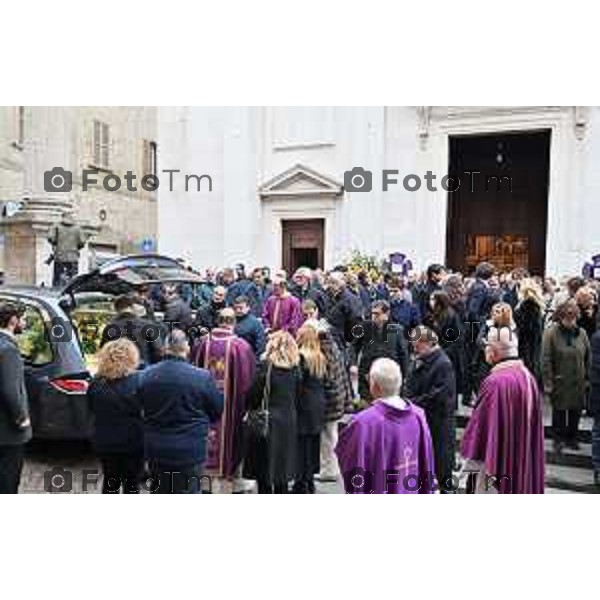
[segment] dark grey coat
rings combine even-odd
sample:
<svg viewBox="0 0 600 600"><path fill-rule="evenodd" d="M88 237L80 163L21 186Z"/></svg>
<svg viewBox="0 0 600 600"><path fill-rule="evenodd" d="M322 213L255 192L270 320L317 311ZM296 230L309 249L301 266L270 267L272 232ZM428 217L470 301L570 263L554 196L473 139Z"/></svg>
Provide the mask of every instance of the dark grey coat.
<svg viewBox="0 0 600 600"><path fill-rule="evenodd" d="M560 324L554 324L544 332L542 352L543 380L544 392L554 408L560 410L580 410L584 408L589 387L589 377L591 357L590 344L586 333L582 328L578 328L572 333L567 332Z"/></svg>
<svg viewBox="0 0 600 600"><path fill-rule="evenodd" d="M406 384L405 396L424 409L431 434L434 448L436 474L439 482L443 483L451 476L454 463L454 453L455 435L454 412L456 404L456 388L454 368L449 358L442 349L438 348L425 357L417 359Z"/></svg>
<svg viewBox="0 0 600 600"><path fill-rule="evenodd" d="M31 427L21 427L17 425L29 417L28 399L25 385L24 368L24 363L15 340L4 332L0 332L0 446L23 444L30 440L32 435Z"/></svg>

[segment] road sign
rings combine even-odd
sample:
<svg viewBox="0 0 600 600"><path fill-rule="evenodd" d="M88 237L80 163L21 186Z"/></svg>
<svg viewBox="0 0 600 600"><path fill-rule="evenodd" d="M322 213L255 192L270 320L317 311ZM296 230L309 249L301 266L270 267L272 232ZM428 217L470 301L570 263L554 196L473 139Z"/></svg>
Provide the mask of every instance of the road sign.
<svg viewBox="0 0 600 600"><path fill-rule="evenodd" d="M141 248L143 253L151 253L156 250L155 249L155 242L152 238L147 238L142 241Z"/></svg>

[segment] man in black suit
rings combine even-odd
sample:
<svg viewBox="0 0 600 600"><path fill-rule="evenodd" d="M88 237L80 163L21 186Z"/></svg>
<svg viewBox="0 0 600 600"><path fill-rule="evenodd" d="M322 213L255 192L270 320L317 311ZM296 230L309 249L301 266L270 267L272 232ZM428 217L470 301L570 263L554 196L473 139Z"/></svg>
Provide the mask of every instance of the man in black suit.
<svg viewBox="0 0 600 600"><path fill-rule="evenodd" d="M494 304L500 301L500 290L490 287L490 281L496 272L493 265L483 261L475 269L475 280L469 290L466 299L466 314L467 322L466 327L465 350L467 367L465 392L462 403L467 406L472 406L474 396L478 391L478 383L480 379L479 368L479 362L477 356L479 349L477 340Z"/></svg>
<svg viewBox="0 0 600 600"><path fill-rule="evenodd" d="M0 305L0 494L18 494L23 462L24 445L31 439L32 434L24 372L24 363L18 348L15 336L21 333L26 328L25 307L21 304L3 301Z"/></svg>

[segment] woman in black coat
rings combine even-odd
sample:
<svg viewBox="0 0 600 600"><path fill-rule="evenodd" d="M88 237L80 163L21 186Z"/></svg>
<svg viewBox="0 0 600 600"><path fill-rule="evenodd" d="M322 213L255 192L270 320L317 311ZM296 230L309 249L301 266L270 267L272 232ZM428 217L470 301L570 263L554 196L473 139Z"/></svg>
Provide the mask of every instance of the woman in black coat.
<svg viewBox="0 0 600 600"><path fill-rule="evenodd" d="M315 494L314 475L320 472L320 436L325 420L326 394L331 387L326 381L328 371L326 357L322 350L318 330L309 324L305 324L299 331L297 335L297 340L300 357L300 367L302 376L297 415L298 419L297 428L296 471L293 489L294 493L305 494Z"/></svg>
<svg viewBox="0 0 600 600"><path fill-rule="evenodd" d="M465 331L462 321L452 305L449 294L444 291L436 291L431 295L430 302L431 311L426 323L438 336L439 344L453 365L457 390L462 390L465 369L464 358L464 345Z"/></svg>
<svg viewBox="0 0 600 600"><path fill-rule="evenodd" d="M541 372L541 353L543 332L544 304L540 288L531 280L521 280L519 288L519 302L514 313L519 349L519 356L541 386L542 381Z"/></svg>
<svg viewBox="0 0 600 600"><path fill-rule="evenodd" d="M91 383L87 393L95 418L94 445L102 466L103 476L102 493L139 493L140 484L144 468L144 435L141 403L138 396L140 354L135 344L126 338L121 338L104 345L99 353L98 371Z"/></svg>
<svg viewBox="0 0 600 600"><path fill-rule="evenodd" d="M249 394L249 406L250 410L260 408L264 400L269 413L269 425L266 439L253 437L247 440L243 472L244 478L257 480L258 493L287 493L289 482L293 479L296 470L297 410L301 381L298 350L295 340L287 331L277 331L270 336L267 346L264 360L259 367L258 373Z"/></svg>

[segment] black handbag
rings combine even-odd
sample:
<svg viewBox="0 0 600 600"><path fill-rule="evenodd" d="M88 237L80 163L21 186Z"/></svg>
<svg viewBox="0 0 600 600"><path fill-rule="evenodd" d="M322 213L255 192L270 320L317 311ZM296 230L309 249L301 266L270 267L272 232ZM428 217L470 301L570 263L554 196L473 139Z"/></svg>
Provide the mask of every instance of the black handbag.
<svg viewBox="0 0 600 600"><path fill-rule="evenodd" d="M269 362L267 370L264 389L260 408L252 409L246 414L245 423L249 436L253 438L264 439L268 437L270 419L269 404L269 400L271 388L271 372L272 366Z"/></svg>

